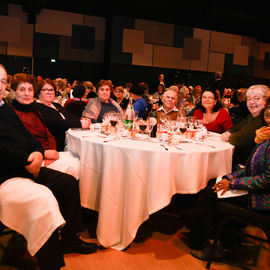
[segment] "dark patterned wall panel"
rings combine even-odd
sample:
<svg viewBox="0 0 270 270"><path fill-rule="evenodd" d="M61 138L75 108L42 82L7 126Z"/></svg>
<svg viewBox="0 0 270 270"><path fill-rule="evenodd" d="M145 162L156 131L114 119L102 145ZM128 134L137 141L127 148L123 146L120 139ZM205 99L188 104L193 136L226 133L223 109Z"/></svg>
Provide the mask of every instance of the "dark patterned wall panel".
<svg viewBox="0 0 270 270"><path fill-rule="evenodd" d="M0 3L0 15L6 15L7 17L8 13L8 4L4 3Z"/></svg>
<svg viewBox="0 0 270 270"><path fill-rule="evenodd" d="M112 29L111 50L111 63L131 64L132 62L132 54L130 53L123 53L122 51L123 37L123 29L126 28L130 29L134 29L134 20L133 18L129 18L118 16L114 16L113 18Z"/></svg>
<svg viewBox="0 0 270 270"><path fill-rule="evenodd" d="M39 33L35 33L34 44L35 44L34 49L34 56L37 57L57 58L58 58L58 48L59 36L57 35L45 34Z"/></svg>
<svg viewBox="0 0 270 270"><path fill-rule="evenodd" d="M201 49L202 43L201 39L187 38L186 36L184 39L183 56L184 59L199 60L200 60L201 56Z"/></svg>
<svg viewBox="0 0 270 270"><path fill-rule="evenodd" d="M185 37L189 37L192 38L193 36L193 28L189 27L182 26L176 25L175 24L174 41L174 46L177 47L183 48L184 46L184 39Z"/></svg>
<svg viewBox="0 0 270 270"><path fill-rule="evenodd" d="M96 49L91 50L75 49L71 47L71 37L66 37L60 36L59 39L59 59L85 62L96 63L103 63L104 61L104 41L102 40L96 40L95 43L94 48Z"/></svg>
<svg viewBox="0 0 270 270"><path fill-rule="evenodd" d="M95 28L93 27L78 25L72 25L72 48L77 49L92 50L94 49L95 39Z"/></svg>
<svg viewBox="0 0 270 270"><path fill-rule="evenodd" d="M270 78L270 70L268 70L264 69L264 62L263 60L255 59L254 66L254 71L253 75L254 77L263 78Z"/></svg>
<svg viewBox="0 0 270 270"><path fill-rule="evenodd" d="M0 42L0 54L5 55L7 54L7 42Z"/></svg>
<svg viewBox="0 0 270 270"><path fill-rule="evenodd" d="M253 75L254 65L254 57L249 57L248 62L248 66L233 65L233 55L229 54L225 54L225 60L224 69L224 73L235 74L243 75L247 75L251 76Z"/></svg>
<svg viewBox="0 0 270 270"><path fill-rule="evenodd" d="M264 69L266 70L270 70L270 52L265 52L264 61Z"/></svg>

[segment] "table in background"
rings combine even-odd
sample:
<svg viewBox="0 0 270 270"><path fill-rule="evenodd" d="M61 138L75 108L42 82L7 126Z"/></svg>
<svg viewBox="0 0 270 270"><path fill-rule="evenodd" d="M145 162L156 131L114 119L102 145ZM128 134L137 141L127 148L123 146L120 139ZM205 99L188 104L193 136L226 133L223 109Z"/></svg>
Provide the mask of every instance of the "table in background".
<svg viewBox="0 0 270 270"><path fill-rule="evenodd" d="M81 206L100 212L98 214L97 236L101 245L121 250L127 247L133 240L140 225L149 218L149 215L163 208L169 204L173 195L177 193L186 194L195 194L205 187L208 179L229 173L231 169L233 146L226 142L222 142L218 134L213 135L203 143L209 145L202 145L191 143L185 143L178 145L181 150L167 144L168 152L158 143L125 139L105 142L104 138L95 133L87 131L68 130L68 150L79 156L81 164L80 179ZM217 148L209 147L210 144Z"/></svg>

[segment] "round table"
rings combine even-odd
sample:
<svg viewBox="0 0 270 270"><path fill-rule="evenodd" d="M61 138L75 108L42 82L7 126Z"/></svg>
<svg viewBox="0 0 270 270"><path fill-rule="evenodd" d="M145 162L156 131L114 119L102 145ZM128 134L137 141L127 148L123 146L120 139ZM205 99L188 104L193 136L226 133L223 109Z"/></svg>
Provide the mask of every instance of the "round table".
<svg viewBox="0 0 270 270"><path fill-rule="evenodd" d="M149 215L163 208L169 204L173 195L177 193L186 194L195 194L205 187L209 179L231 172L232 156L234 147L229 143L221 141L219 134L212 133L204 142L193 142L181 143L176 146L147 141L139 141L128 139L111 140L98 133L90 131L68 130L68 150L80 157L80 193L82 206L99 212L97 230L97 236L100 243L105 247L110 247L121 250L127 247L133 240L140 225L149 218Z"/></svg>

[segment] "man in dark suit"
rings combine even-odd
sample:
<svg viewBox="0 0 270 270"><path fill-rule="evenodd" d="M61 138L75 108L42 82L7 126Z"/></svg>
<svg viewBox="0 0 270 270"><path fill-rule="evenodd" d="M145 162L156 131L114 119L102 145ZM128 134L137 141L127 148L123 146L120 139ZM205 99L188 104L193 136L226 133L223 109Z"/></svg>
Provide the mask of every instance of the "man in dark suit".
<svg viewBox="0 0 270 270"><path fill-rule="evenodd" d="M220 94L220 98L222 98L224 93L224 89L225 89L223 80L222 79L222 72L218 71L216 71L215 74L215 81L212 85L211 88L214 90L218 90Z"/></svg>

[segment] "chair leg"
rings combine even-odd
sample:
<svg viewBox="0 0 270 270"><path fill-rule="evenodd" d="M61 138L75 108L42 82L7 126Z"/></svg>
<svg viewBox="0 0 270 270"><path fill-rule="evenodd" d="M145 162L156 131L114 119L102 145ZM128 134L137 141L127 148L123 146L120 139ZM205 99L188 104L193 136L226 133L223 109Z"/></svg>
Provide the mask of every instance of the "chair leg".
<svg viewBox="0 0 270 270"><path fill-rule="evenodd" d="M206 269L210 269L211 265L212 262L214 257L214 253L218 243L218 240L220 236L221 231L224 225L225 224L232 218L230 217L226 217L222 219L218 226L215 234L214 241L213 245L211 249L210 255L207 262Z"/></svg>

